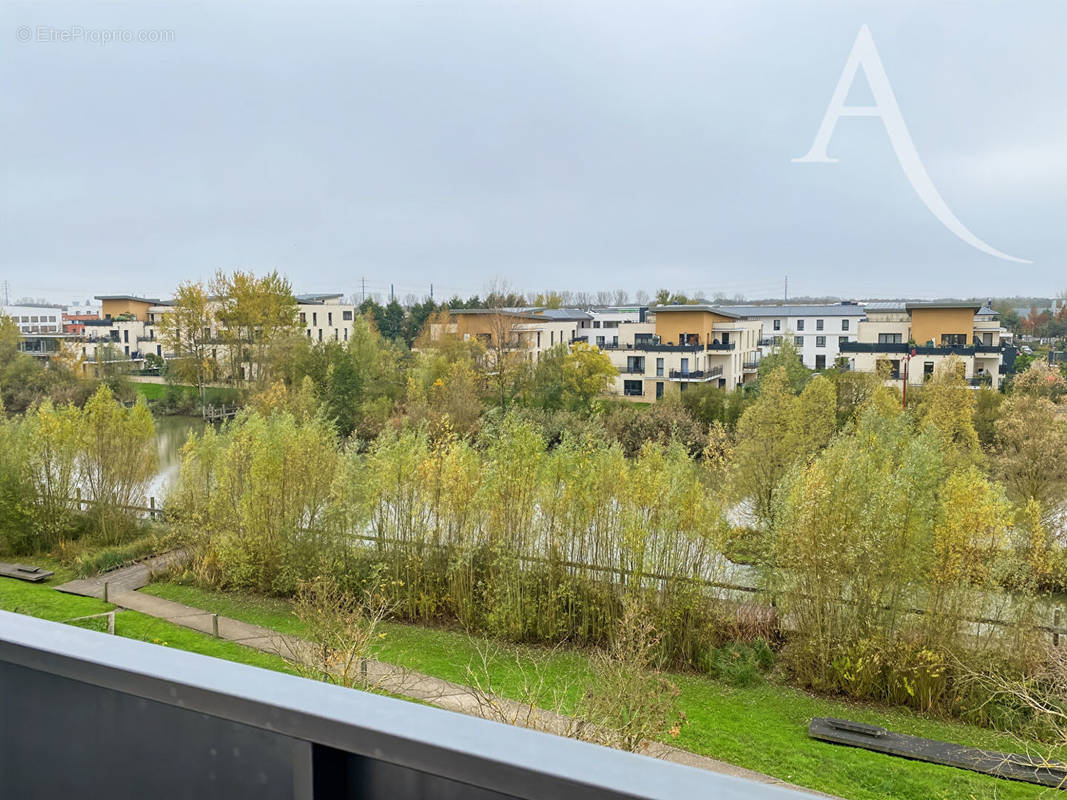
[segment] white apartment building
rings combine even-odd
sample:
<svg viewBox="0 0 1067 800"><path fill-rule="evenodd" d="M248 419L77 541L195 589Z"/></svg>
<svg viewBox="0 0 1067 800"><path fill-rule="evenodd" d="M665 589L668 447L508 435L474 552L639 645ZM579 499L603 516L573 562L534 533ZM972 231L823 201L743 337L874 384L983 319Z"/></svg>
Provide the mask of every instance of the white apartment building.
<svg viewBox="0 0 1067 800"><path fill-rule="evenodd" d="M759 351L765 356L787 339L793 343L804 365L812 370L822 370L832 367L839 356L841 343L857 340L859 323L865 318L864 306L854 303L845 302L834 304L800 305L743 305L723 306L719 308L749 320L758 320L763 324Z"/></svg>
<svg viewBox="0 0 1067 800"><path fill-rule="evenodd" d="M21 334L36 334L63 333L63 309L57 307L29 305L7 305L0 307L0 314L10 317L18 326Z"/></svg>

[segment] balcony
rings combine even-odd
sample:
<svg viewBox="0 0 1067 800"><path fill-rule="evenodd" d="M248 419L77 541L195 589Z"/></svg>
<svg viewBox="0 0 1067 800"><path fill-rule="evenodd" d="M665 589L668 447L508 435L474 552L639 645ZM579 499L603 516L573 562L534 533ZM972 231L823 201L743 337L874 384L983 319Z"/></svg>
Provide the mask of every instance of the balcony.
<svg viewBox="0 0 1067 800"><path fill-rule="evenodd" d="M651 352L700 352L704 350L704 346L699 344L691 345L685 345L659 344L648 342L605 344L599 346L605 350L627 350Z"/></svg>
<svg viewBox="0 0 1067 800"><path fill-rule="evenodd" d="M759 365L760 364L759 360L747 360L743 362L742 367L744 371L758 371Z"/></svg>
<svg viewBox="0 0 1067 800"><path fill-rule="evenodd" d="M709 351L731 351L736 348L736 344L731 342L730 343L712 342L705 347Z"/></svg>
<svg viewBox="0 0 1067 800"><path fill-rule="evenodd" d="M617 369L620 374L633 375L642 375L645 373L645 369L643 366L639 367L636 366L632 367L621 367Z"/></svg>
<svg viewBox="0 0 1067 800"><path fill-rule="evenodd" d="M903 354L908 352L909 346L907 342L893 343L876 343L854 342L850 341L840 343L839 348L839 352L872 353L899 353Z"/></svg>
<svg viewBox="0 0 1067 800"><path fill-rule="evenodd" d="M90 797L198 798L202 800L369 798L466 797L540 800L715 797L727 800L810 797L799 791L698 769L280 673L0 611L0 690L8 723L0 732L3 796L14 798L73 796Z"/></svg>
<svg viewBox="0 0 1067 800"><path fill-rule="evenodd" d="M712 369L703 371L693 371L669 370L669 378L672 380L681 380L704 381L719 377L723 374L723 370L720 366Z"/></svg>

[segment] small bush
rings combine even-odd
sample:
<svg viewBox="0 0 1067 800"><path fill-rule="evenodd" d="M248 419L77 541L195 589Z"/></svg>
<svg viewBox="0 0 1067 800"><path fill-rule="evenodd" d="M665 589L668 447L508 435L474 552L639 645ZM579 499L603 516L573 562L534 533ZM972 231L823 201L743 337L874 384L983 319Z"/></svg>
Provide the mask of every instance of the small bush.
<svg viewBox="0 0 1067 800"><path fill-rule="evenodd" d="M701 666L710 675L732 686L741 687L750 687L763 682L765 673L772 668L775 662L775 655L769 644L764 639L750 642L735 642L709 650L703 657Z"/></svg>

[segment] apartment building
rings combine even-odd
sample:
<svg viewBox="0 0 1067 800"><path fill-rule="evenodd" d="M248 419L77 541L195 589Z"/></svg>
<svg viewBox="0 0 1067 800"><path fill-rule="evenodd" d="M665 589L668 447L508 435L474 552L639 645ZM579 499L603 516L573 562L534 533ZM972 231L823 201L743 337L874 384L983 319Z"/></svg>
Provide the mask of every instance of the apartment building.
<svg viewBox="0 0 1067 800"><path fill-rule="evenodd" d="M763 324L716 306L700 305L657 306L645 314L645 322L622 322L618 327L618 341L601 346L619 371L613 386L614 394L637 401L649 401L684 391L693 383L708 383L721 388L731 389L756 379L760 355L759 345Z"/></svg>
<svg viewBox="0 0 1067 800"><path fill-rule="evenodd" d="M298 307L298 319L307 337L317 342L330 341L347 342L351 334L356 312L355 305L344 302L342 294L338 293L296 295Z"/></svg>
<svg viewBox="0 0 1067 800"><path fill-rule="evenodd" d="M579 332L593 323L592 313L576 309L484 309L454 309L449 311L446 320L432 321L429 327L430 340L436 340L443 336L452 335L464 340L476 339L489 348L498 347L503 340L508 348L527 352L534 361L545 351L563 343L570 344L580 338Z"/></svg>
<svg viewBox="0 0 1067 800"><path fill-rule="evenodd" d="M1006 374L1012 373L1016 353L1009 332L999 324L996 312L980 303L972 301L896 303L865 303L866 319L859 323L857 341L843 343L840 349L849 369L864 372L885 371L888 383L918 385L929 379L945 360L954 356L963 364L966 378L974 385L987 385L998 389Z"/></svg>
<svg viewBox="0 0 1067 800"><path fill-rule="evenodd" d="M63 311L60 307L29 305L8 305L0 307L0 313L11 318L17 325L21 334L54 334L63 332Z"/></svg>
<svg viewBox="0 0 1067 800"><path fill-rule="evenodd" d="M636 323L645 323L648 318L648 308L644 306L597 307L590 310L589 315L590 319L582 325L576 337L585 340L590 344L601 347L618 345L620 326Z"/></svg>
<svg viewBox="0 0 1067 800"><path fill-rule="evenodd" d="M735 314L749 320L759 320L762 324L760 347L761 356L767 355L788 339L794 344L804 365L813 370L823 370L833 366L839 356L841 343L858 341L858 325L866 317L863 306L849 301L835 304L796 305L744 305L720 306L721 310Z"/></svg>

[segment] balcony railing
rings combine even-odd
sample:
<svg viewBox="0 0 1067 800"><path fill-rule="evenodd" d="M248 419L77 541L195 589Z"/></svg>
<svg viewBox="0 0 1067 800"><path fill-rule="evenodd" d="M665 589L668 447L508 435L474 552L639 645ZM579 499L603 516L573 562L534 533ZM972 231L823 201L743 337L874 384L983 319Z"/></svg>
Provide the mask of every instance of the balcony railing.
<svg viewBox="0 0 1067 800"><path fill-rule="evenodd" d="M673 380L693 380L697 381L704 380L708 380L722 375L723 371L721 367L717 367L709 370L697 371L669 370L669 378Z"/></svg>
<svg viewBox="0 0 1067 800"><path fill-rule="evenodd" d="M759 364L760 363L757 359L752 361L744 361L742 366L744 370L758 370Z"/></svg>
<svg viewBox="0 0 1067 800"><path fill-rule="evenodd" d="M465 797L546 799L698 798L784 800L809 796L793 790L680 765L337 686L7 612L0 612L0 691L8 724L0 730L0 755L4 798L65 797L75 792L83 797L197 798L201 800L368 798ZM57 746L57 730L70 746Z"/></svg>
<svg viewBox="0 0 1067 800"><path fill-rule="evenodd" d="M629 366L625 367L619 368L619 374L638 374L642 375L646 372L644 366L637 367L637 366L632 367Z"/></svg>
<svg viewBox="0 0 1067 800"><path fill-rule="evenodd" d="M732 342L727 343L717 342L713 342L707 345L706 349L710 351L716 350L721 351L731 351L736 348L736 344Z"/></svg>

